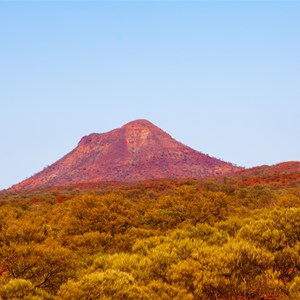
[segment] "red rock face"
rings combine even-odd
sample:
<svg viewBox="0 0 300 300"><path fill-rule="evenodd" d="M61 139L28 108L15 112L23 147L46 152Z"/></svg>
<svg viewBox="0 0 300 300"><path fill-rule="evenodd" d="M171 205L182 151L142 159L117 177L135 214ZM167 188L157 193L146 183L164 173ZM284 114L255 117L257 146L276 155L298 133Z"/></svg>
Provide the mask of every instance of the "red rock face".
<svg viewBox="0 0 300 300"><path fill-rule="evenodd" d="M131 181L158 178L199 178L207 176L213 176L231 173L242 169L229 163L211 157L200 152L194 150L178 142L165 132L146 120L136 120L125 125L120 128L101 134L94 133L82 138L75 149L59 160L39 173L24 181L12 187L13 191L42 188L51 186L86 182L109 181Z"/></svg>

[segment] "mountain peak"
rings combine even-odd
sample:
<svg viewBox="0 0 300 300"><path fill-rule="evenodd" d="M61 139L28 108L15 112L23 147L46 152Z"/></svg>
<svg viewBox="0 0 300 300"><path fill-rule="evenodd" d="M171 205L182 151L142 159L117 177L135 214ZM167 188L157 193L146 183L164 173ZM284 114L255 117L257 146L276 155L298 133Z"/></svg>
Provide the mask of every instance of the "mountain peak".
<svg viewBox="0 0 300 300"><path fill-rule="evenodd" d="M132 131L136 133L136 136L139 132L141 135L145 135L146 133L150 134L148 133L164 136L162 135L167 136L171 138L170 135L169 135L158 127L149 121L145 119L139 119L130 122L122 126L121 129L125 130L127 132L132 132Z"/></svg>
<svg viewBox="0 0 300 300"><path fill-rule="evenodd" d="M27 190L60 185L102 181L128 181L149 179L156 178L198 178L208 176L213 176L231 173L241 169L229 163L214 158L190 148L175 140L171 136L149 121L144 119L139 119L130 122L118 128L105 133L93 133L82 138L75 149L56 162L39 173L24 181L14 186L12 190Z"/></svg>
<svg viewBox="0 0 300 300"><path fill-rule="evenodd" d="M122 126L124 128L141 127L151 128L155 127L157 128L154 124L149 121L145 119L136 119L138 120L134 120L130 122L129 122Z"/></svg>

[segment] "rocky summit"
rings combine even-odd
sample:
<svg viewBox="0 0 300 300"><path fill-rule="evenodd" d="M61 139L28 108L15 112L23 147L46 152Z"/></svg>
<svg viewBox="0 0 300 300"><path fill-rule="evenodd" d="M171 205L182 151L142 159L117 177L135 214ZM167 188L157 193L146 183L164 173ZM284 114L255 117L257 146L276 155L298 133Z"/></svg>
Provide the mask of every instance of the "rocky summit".
<svg viewBox="0 0 300 300"><path fill-rule="evenodd" d="M11 190L19 191L88 182L109 181L135 181L158 178L200 178L208 176L214 176L232 173L241 169L233 164L214 158L193 149L175 140L168 134L147 120L137 120L126 124L120 128L102 134L94 133L82 138L76 148L56 162L35 175L13 186Z"/></svg>

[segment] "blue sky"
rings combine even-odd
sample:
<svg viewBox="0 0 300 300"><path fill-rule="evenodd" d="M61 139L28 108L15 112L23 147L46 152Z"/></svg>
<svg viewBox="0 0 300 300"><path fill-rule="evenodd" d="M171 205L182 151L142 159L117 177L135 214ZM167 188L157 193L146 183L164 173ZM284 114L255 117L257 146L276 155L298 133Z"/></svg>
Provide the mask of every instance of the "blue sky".
<svg viewBox="0 0 300 300"><path fill-rule="evenodd" d="M300 160L300 37L300 2L276 1L176 1L122 1L60 2L33 1L29 2L0 2L0 142L0 188L6 188L32 175L61 157L74 148L81 137L93 132L106 132L132 120L142 118L148 119L180 141L197 150L236 164L248 167L291 160Z"/></svg>

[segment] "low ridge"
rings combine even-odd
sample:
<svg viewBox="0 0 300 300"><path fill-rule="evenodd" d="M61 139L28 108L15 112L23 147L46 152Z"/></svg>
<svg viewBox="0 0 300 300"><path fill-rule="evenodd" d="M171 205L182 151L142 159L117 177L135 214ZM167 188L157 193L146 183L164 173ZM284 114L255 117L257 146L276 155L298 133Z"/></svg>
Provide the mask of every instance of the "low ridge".
<svg viewBox="0 0 300 300"><path fill-rule="evenodd" d="M18 184L14 185L10 190L17 191L43 188L52 186L86 182L109 181L133 181L157 178L199 178L203 177L229 174L242 169L234 165L212 157L197 151L175 140L168 134L147 120L140 119L130 122L121 127L103 134L93 133L82 138L75 149L53 164L42 171Z"/></svg>

